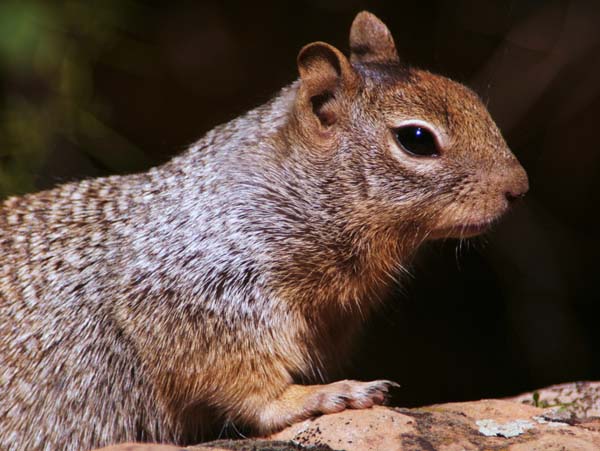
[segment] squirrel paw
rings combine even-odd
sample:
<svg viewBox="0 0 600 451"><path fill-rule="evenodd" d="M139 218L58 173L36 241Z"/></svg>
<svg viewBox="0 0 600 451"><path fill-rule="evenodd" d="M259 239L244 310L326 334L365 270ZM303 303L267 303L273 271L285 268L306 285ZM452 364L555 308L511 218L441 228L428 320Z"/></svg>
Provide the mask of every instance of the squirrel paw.
<svg viewBox="0 0 600 451"><path fill-rule="evenodd" d="M399 387L399 384L386 380L379 380L367 382L363 382L351 380L344 380L333 383L319 386L313 386L314 391L310 397L309 395L303 408L312 415L325 414L339 412L348 408L359 409L367 408L386 403L389 396L389 389L393 387Z"/></svg>
<svg viewBox="0 0 600 451"><path fill-rule="evenodd" d="M295 422L301 421L319 415L339 412L349 408L358 409L368 408L374 405L384 404L387 400L389 389L395 387L399 387L398 383L386 380L379 380L367 382L363 382L352 380L344 380L324 385L311 385L307 386L292 384L283 392L279 398L262 406L258 415L254 421L257 430L265 434L278 430Z"/></svg>

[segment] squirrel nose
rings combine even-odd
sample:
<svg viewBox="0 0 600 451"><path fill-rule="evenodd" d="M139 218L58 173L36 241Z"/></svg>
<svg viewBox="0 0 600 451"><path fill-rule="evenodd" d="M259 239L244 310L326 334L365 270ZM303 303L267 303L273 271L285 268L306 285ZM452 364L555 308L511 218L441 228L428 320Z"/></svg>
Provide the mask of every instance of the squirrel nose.
<svg viewBox="0 0 600 451"><path fill-rule="evenodd" d="M511 203L519 199L523 198L529 189L529 184L527 175L524 169L519 165L515 172L510 184L506 187L505 196L507 200Z"/></svg>
<svg viewBox="0 0 600 451"><path fill-rule="evenodd" d="M506 198L509 202L513 202L524 197L526 193L526 191L524 192L518 192L508 191L504 193Z"/></svg>

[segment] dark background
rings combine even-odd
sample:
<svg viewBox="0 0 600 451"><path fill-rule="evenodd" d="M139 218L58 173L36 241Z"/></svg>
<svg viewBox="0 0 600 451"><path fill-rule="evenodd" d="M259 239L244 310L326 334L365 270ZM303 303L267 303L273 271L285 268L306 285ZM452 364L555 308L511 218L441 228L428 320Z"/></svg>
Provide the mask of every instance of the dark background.
<svg viewBox="0 0 600 451"><path fill-rule="evenodd" d="M123 0L92 2L4 0L0 10L0 197L42 189L70 180L141 170L167 160L214 126L264 102L296 77L295 57L304 44L317 40L327 41L347 52L348 29L356 12L368 8L387 23L395 37L401 57L410 64L448 75L471 86L483 97L511 147L530 174L531 194L490 234L460 247L453 241L432 244L423 250L412 267L413 280L405 280L384 312L369 324L363 341L345 376L357 378L388 378L402 383L394 402L405 405L505 396L559 382L600 378L597 273L600 242L598 238L600 91L600 3L579 1L405 1L371 2L354 0L293 2L162 2Z"/></svg>

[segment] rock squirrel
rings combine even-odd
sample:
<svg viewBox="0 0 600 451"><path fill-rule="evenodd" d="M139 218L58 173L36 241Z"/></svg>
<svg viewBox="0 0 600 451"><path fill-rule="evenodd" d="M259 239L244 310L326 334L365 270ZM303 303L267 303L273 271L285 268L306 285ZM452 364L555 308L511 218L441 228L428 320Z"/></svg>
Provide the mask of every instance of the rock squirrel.
<svg viewBox="0 0 600 451"><path fill-rule="evenodd" d="M483 231L529 189L526 173L511 152L479 98L467 88L449 79L401 64L388 27L370 13L362 12L355 19L350 30L350 59L329 44L317 42L305 46L297 57L300 77L269 102L209 132L181 155L144 173L72 182L44 192L6 199L0 207L0 449L8 450L83 450L124 441L190 443L228 422L265 434L314 415L383 403L391 381L341 381L323 385L303 385L299 382L323 382L348 351L354 337L419 245L432 238L472 236Z"/></svg>

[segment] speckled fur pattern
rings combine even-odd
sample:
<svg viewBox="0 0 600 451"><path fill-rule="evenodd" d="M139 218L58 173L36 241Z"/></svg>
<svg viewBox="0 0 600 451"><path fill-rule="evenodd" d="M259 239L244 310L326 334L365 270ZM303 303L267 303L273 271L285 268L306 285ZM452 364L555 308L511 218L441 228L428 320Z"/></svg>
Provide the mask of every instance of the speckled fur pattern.
<svg viewBox="0 0 600 451"><path fill-rule="evenodd" d="M351 60L326 43L310 44L299 55L300 79L282 90L272 101L209 132L182 155L146 173L73 182L48 191L8 199L0 206L0 450L84 450L125 441L152 441L185 444L199 440L228 422L262 432L272 431L311 415L382 402L391 383L345 381L327 385L295 385L307 381L323 382L343 362L358 331L420 244L431 237L460 236L467 225L495 222L509 206L505 193L526 191L527 178L479 99L468 89L445 78L400 64L389 31L376 17L361 12L351 28ZM390 130L399 122L416 117L444 135L443 153L437 159L415 159L395 147Z"/></svg>

